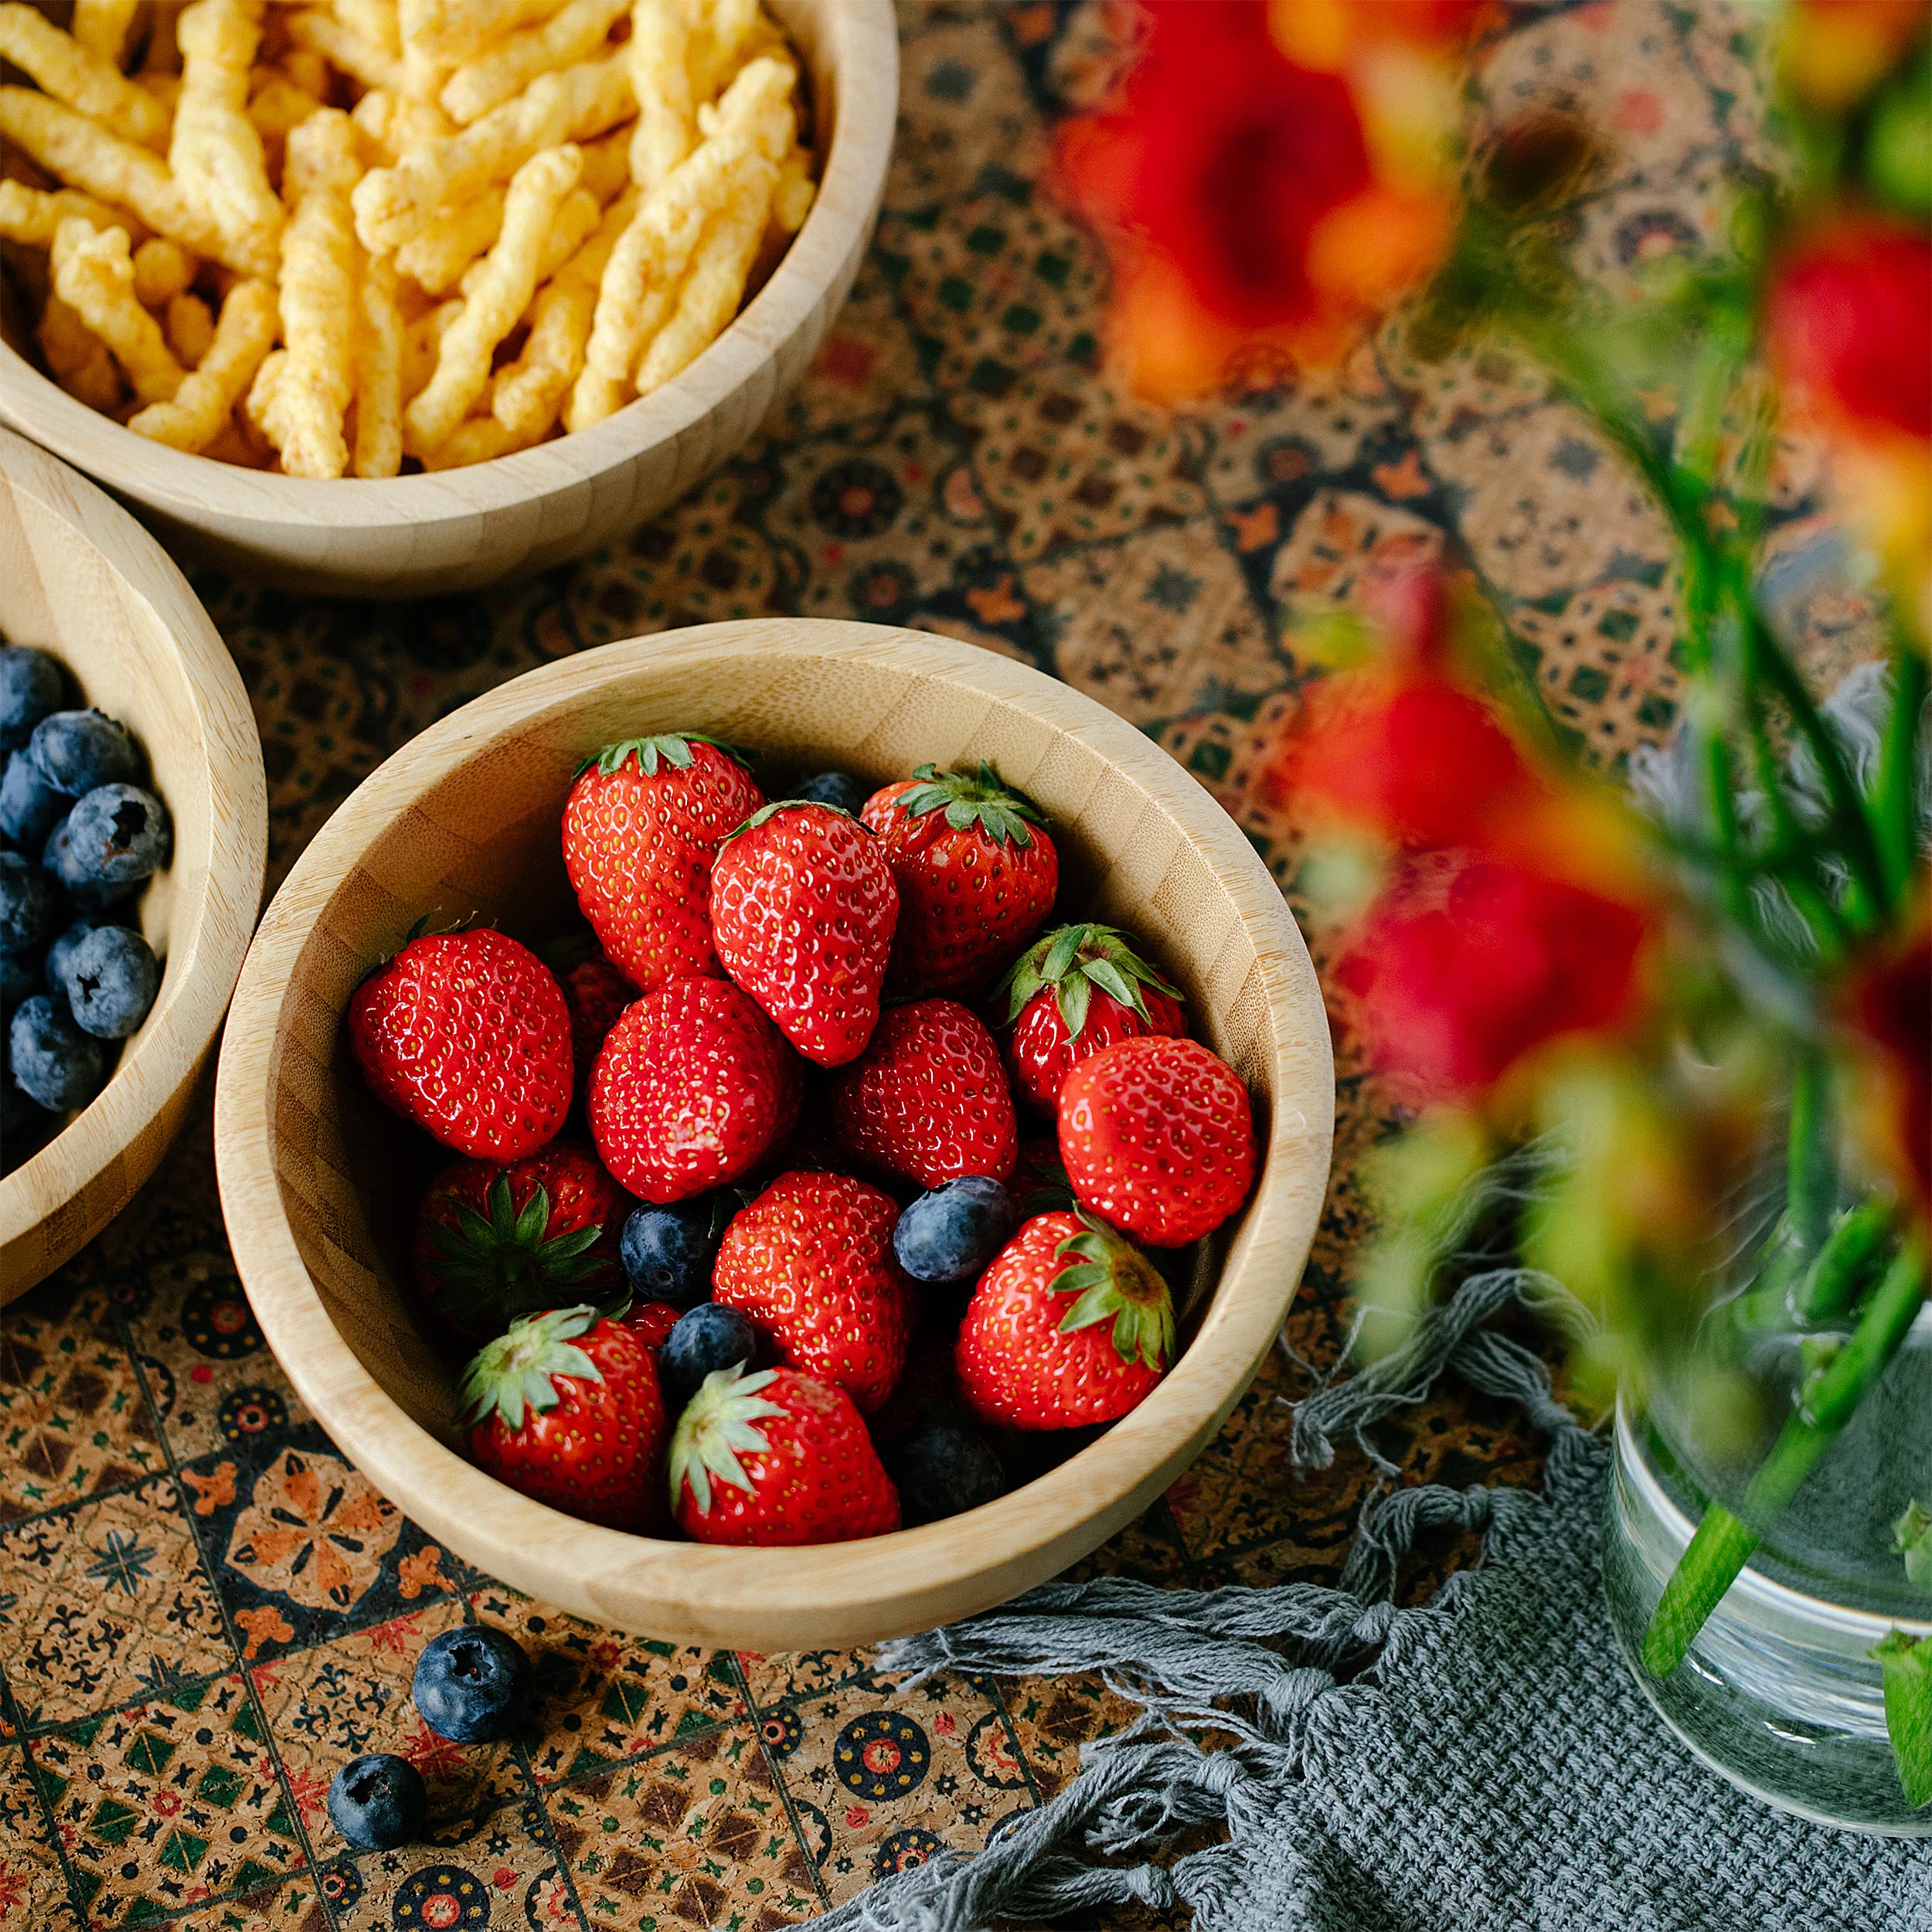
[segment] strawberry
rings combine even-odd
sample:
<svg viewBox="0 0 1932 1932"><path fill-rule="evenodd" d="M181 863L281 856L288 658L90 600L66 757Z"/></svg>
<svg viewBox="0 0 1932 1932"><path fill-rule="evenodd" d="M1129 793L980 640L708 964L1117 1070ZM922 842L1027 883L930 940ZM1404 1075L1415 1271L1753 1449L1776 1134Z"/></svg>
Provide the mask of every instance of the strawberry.
<svg viewBox="0 0 1932 1932"><path fill-rule="evenodd" d="M718 973L709 922L711 867L718 847L764 801L736 750L699 734L684 732L625 740L608 747L578 774L566 804L561 830L564 862L579 903L610 959L645 993L677 975Z"/></svg>
<svg viewBox="0 0 1932 1932"><path fill-rule="evenodd" d="M818 804L787 801L762 808L722 848L712 872L711 912L716 948L726 971L757 1001L801 1054L821 1066L842 1066L862 1051L878 1019L880 994L898 915L898 893L877 837L842 812Z"/></svg>
<svg viewBox="0 0 1932 1932"><path fill-rule="evenodd" d="M668 1431L653 1355L634 1333L589 1306L554 1310L520 1320L478 1353L462 1377L462 1414L471 1453L481 1467L519 1492L584 1519L619 1529L644 1529L661 1516L660 1467Z"/></svg>
<svg viewBox="0 0 1932 1932"><path fill-rule="evenodd" d="M662 1348L673 1328L685 1311L668 1302L650 1301L633 1305L617 1319L653 1352Z"/></svg>
<svg viewBox="0 0 1932 1932"><path fill-rule="evenodd" d="M1148 1259L1088 1214L1055 1212L1027 1221L984 1274L969 1303L955 1345L955 1367L968 1404L983 1420L1025 1430L1058 1429L1110 1421L1130 1411L1145 1397L1170 1363L1175 1345L1175 1318L1167 1285Z"/></svg>
<svg viewBox="0 0 1932 1932"><path fill-rule="evenodd" d="M801 1064L750 996L730 981L684 977L670 981L628 1007L610 1032L592 1075L588 1104L590 1125L599 1154L619 1183L648 1201L664 1205L700 1194L745 1174L783 1141L794 1125L802 1091Z"/></svg>
<svg viewBox="0 0 1932 1932"><path fill-rule="evenodd" d="M1107 925L1086 923L1064 926L1037 940L1010 970L1002 985L1012 1029L1007 1046L1015 1092L1041 1111L1052 1114L1065 1075L1074 1064L1120 1039L1153 1033L1183 1037L1188 1031L1179 992L1134 952L1126 935Z"/></svg>
<svg viewBox="0 0 1932 1932"><path fill-rule="evenodd" d="M1077 1199L1104 1219L1151 1247L1179 1247L1205 1236L1240 1207L1255 1175L1257 1152L1248 1094L1233 1069L1192 1040L1151 1035L1117 1042L1072 1069L1060 1087L1057 1118L1061 1157Z"/></svg>
<svg viewBox="0 0 1932 1932"><path fill-rule="evenodd" d="M568 1010L573 1051L580 1074L587 1077L608 1032L623 1009L638 997L638 989L601 951L594 951L559 973L559 983Z"/></svg>
<svg viewBox="0 0 1932 1932"><path fill-rule="evenodd" d="M855 1405L845 1392L789 1367L747 1373L737 1368L713 1372L685 1407L672 1438L669 1490L678 1520L690 1537L703 1543L752 1546L794 1546L844 1541L884 1534L900 1527L899 1502Z"/></svg>
<svg viewBox="0 0 1932 1932"><path fill-rule="evenodd" d="M891 1236L899 1211L892 1198L866 1182L838 1174L791 1172L781 1175L734 1217L726 1231L713 1268L714 1301L740 1309L774 1344L779 1359L846 1390L862 1411L870 1413L884 1403L904 1366L911 1323L913 1294L892 1257Z"/></svg>
<svg viewBox="0 0 1932 1932"><path fill-rule="evenodd" d="M1015 1111L996 1045L985 1025L968 1009L951 999L934 998L886 1010L864 1056L838 1076L832 1087L830 1110L834 1134L853 1157L884 1173L928 1189L964 1174L985 1175L1004 1181L1012 1171L1018 1144Z"/></svg>
<svg viewBox="0 0 1932 1932"><path fill-rule="evenodd" d="M907 989L945 993L975 991L987 984L1036 932L1051 909L1058 883L1058 855L1036 807L1001 782L995 767L982 760L976 775L960 772L942 776L930 764L918 767L913 780L891 784L873 794L863 808L862 821L881 836L899 889L901 914L891 968L892 983Z"/></svg>
<svg viewBox="0 0 1932 1932"><path fill-rule="evenodd" d="M458 1332L481 1339L498 1334L515 1318L545 1309L620 1294L624 1285L617 1244L628 1203L589 1148L559 1141L513 1165L474 1160L454 1164L435 1177L419 1207L414 1250L414 1277L418 1290L433 1312Z"/></svg>
<svg viewBox="0 0 1932 1932"><path fill-rule="evenodd" d="M413 937L390 961L364 981L351 998L346 1016L352 1052L369 1086L382 1102L459 1152L478 1158L514 1162L534 1153L558 1133L570 1109L574 1071L567 1009L555 978L534 953L506 935L488 927Z"/></svg>

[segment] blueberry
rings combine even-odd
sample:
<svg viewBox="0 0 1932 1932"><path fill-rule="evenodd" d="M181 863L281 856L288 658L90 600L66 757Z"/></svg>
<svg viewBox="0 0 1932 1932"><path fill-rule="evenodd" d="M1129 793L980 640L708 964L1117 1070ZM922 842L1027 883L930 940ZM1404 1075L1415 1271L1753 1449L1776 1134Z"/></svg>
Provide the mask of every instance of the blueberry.
<svg viewBox="0 0 1932 1932"><path fill-rule="evenodd" d="M0 1009L9 1012L32 993L41 977L34 953L0 953Z"/></svg>
<svg viewBox="0 0 1932 1932"><path fill-rule="evenodd" d="M39 946L47 937L55 917L54 901L46 880L23 855L15 852L0 853L0 953L19 954Z"/></svg>
<svg viewBox="0 0 1932 1932"><path fill-rule="evenodd" d="M728 1216L716 1197L668 1206L645 1205L633 1211L625 1223L621 1239L621 1256L633 1298L638 1301L665 1301L682 1308L703 1301L710 1294L713 1266Z"/></svg>
<svg viewBox="0 0 1932 1932"><path fill-rule="evenodd" d="M432 1732L452 1741L467 1743L490 1742L508 1734L522 1712L531 1674L529 1661L519 1645L505 1634L490 1628L464 1626L439 1634L424 1647L414 1672L412 1694L420 1713Z"/></svg>
<svg viewBox="0 0 1932 1932"><path fill-rule="evenodd" d="M916 1425L883 1447L881 1458L899 1492L903 1522L909 1526L955 1515L992 1501L1005 1492L1005 1476L995 1454L980 1437L953 1423L932 1423Z"/></svg>
<svg viewBox="0 0 1932 1932"><path fill-rule="evenodd" d="M46 781L70 797L78 798L104 784L133 781L140 775L140 758L134 740L124 725L96 709L53 712L36 725L29 743L31 753Z"/></svg>
<svg viewBox="0 0 1932 1932"><path fill-rule="evenodd" d="M66 997L63 981L66 961L82 940L94 930L117 922L101 916L84 914L73 920L49 944L45 958L44 979L45 990L64 1000Z"/></svg>
<svg viewBox="0 0 1932 1932"><path fill-rule="evenodd" d="M22 846L39 849L67 809L71 801L49 783L29 753L17 749L7 757L3 772L0 770L0 831Z"/></svg>
<svg viewBox="0 0 1932 1932"><path fill-rule="evenodd" d="M1017 1228L1021 1217L1005 1187L988 1175L968 1175L950 1181L913 1201L900 1216L893 1235L893 1253L901 1268L914 1280L927 1283L957 1284L976 1280Z"/></svg>
<svg viewBox="0 0 1932 1932"><path fill-rule="evenodd" d="M0 646L0 752L11 751L26 744L35 726L60 703L63 682L58 662L46 652L25 647Z"/></svg>
<svg viewBox="0 0 1932 1932"><path fill-rule="evenodd" d="M83 876L73 848L68 819L63 818L49 837L42 855L41 868L73 907L86 913L103 913L141 891L141 881L113 885Z"/></svg>
<svg viewBox="0 0 1932 1932"><path fill-rule="evenodd" d="M102 785L87 792L73 806L66 821L67 842L62 874L63 883L124 888L139 883L167 863L172 848L172 829L165 808L156 795L138 786L117 782Z"/></svg>
<svg viewBox="0 0 1932 1932"><path fill-rule="evenodd" d="M65 1010L50 996L43 994L28 998L15 1011L9 1026L9 1043L14 1078L32 1100L51 1111L63 1112L84 1107L100 1090L105 1077L105 1057L100 1042L77 1028Z"/></svg>
<svg viewBox="0 0 1932 1932"><path fill-rule="evenodd" d="M841 769L824 770L802 781L791 791L794 799L828 805L856 818L873 789L857 777Z"/></svg>
<svg viewBox="0 0 1932 1932"><path fill-rule="evenodd" d="M691 1309L676 1322L658 1355L658 1376L667 1407L674 1413L680 1410L710 1373L754 1359L758 1336L749 1319L738 1310L714 1302L704 1302Z"/></svg>
<svg viewBox="0 0 1932 1932"><path fill-rule="evenodd" d="M420 1837L427 1814L427 1794L420 1773L406 1760L389 1753L372 1753L357 1757L342 1767L332 1782L327 1800L328 1815L345 1841L359 1851L387 1851L398 1849Z"/></svg>
<svg viewBox="0 0 1932 1932"><path fill-rule="evenodd" d="M106 925L84 936L64 957L61 987L74 1020L84 1031L104 1039L124 1039L139 1028L153 1005L160 981L161 968L155 954L141 934L121 925Z"/></svg>

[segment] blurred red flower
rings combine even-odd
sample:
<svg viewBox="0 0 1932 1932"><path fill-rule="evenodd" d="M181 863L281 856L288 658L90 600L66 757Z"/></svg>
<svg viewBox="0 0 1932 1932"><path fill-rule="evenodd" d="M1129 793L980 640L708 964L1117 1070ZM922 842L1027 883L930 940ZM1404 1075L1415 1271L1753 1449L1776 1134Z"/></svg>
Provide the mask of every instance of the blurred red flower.
<svg viewBox="0 0 1932 1932"><path fill-rule="evenodd" d="M1921 1216L1932 1220L1932 915L1923 916L1901 944L1866 967L1849 985L1847 1006L1855 1055L1872 1090L1866 1115L1879 1158L1896 1175Z"/></svg>
<svg viewBox="0 0 1932 1932"><path fill-rule="evenodd" d="M1427 1100L1475 1099L1487 1093L1530 1053L1560 1039L1616 1029L1633 1019L1641 1007L1641 955L1652 922L1645 910L1518 864L1475 859L1454 874L1441 905L1418 908L1400 889L1383 894L1335 970L1335 982L1352 996L1372 1061L1383 1070L1400 1074Z"/></svg>
<svg viewBox="0 0 1932 1932"><path fill-rule="evenodd" d="M1847 215L1815 232L1781 262L1770 291L1767 326L1770 347L1783 378L1816 414L1849 428L1895 431L1919 440L1932 439L1932 235L1911 226L1870 215Z"/></svg>
<svg viewBox="0 0 1932 1932"><path fill-rule="evenodd" d="M1301 360L1328 359L1344 349L1363 320L1434 265L1447 242L1451 208L1444 189L1390 180L1375 166L1361 98L1340 64L1308 65L1285 53L1275 23L1324 25L1321 50L1346 60L1355 38L1349 23L1361 8L1269 6L1265 0L1154 0L1145 49L1111 110L1070 121L1061 132L1060 172L1073 204L1104 230L1115 270L1117 343L1136 388L1168 400L1213 388L1242 352L1270 346ZM1440 7L1406 2L1390 11L1431 31Z"/></svg>

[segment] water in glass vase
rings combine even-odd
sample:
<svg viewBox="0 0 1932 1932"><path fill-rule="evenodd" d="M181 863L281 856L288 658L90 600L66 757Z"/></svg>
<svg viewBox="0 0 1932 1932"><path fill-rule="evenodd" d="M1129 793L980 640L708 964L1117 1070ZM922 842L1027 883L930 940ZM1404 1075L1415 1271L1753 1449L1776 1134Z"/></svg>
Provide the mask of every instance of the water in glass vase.
<svg viewBox="0 0 1932 1932"><path fill-rule="evenodd" d="M1932 1636L1932 1592L1910 1577L1896 1531L1913 1502L1932 1508L1932 1312L1922 1308L1890 1364L1781 1509L1754 1512L1746 1498L1801 1389L1834 1341L1786 1332L1744 1336L1736 1343L1736 1361L1760 1395L1764 1427L1739 1433L1714 1430L1692 1395L1660 1390L1645 1413L1620 1409L1605 1548L1605 1584L1613 1624L1638 1681L1672 1728L1708 1764L1773 1804L1835 1825L1894 1834L1932 1835L1932 1809L1908 1799L1889 1734L1877 1645L1895 1630L1917 1640ZM1699 1522L1713 1505L1733 1513L1760 1542L1668 1675L1645 1664L1645 1639L1658 1605Z"/></svg>

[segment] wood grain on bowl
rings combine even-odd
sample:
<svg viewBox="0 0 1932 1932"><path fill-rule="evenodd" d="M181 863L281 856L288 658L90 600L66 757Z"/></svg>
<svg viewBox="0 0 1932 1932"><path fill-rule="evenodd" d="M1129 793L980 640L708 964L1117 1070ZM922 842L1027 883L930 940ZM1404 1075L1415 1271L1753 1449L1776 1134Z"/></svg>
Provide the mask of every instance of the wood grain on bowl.
<svg viewBox="0 0 1932 1932"><path fill-rule="evenodd" d="M1091 1549L1147 1505L1213 1435L1270 1348L1294 1294L1325 1193L1334 1102L1328 1029L1307 950L1274 883L1245 838L1199 785L1128 723L1035 670L947 639L854 624L777 619L726 623L613 645L533 672L461 708L379 768L322 829L268 910L243 973L221 1060L216 1128L220 1191L239 1270L267 1337L303 1398L342 1447L430 1533L492 1574L580 1613L647 1634L760 1650L849 1645L927 1626L984 1607L1046 1577ZM762 749L777 775L837 762L879 782L923 762L989 759L1046 808L1063 857L1063 903L1132 927L1190 994L1201 1035L1238 1070L1255 1097L1265 1161L1254 1196L1205 1264L1185 1325L1185 1352L1146 1403L1056 1469L972 1514L869 1542L800 1549L736 1550L638 1538L587 1526L511 1492L468 1464L454 1446L451 1368L413 1319L406 1254L413 1199L403 1130L362 1090L342 1039L341 1016L354 986L422 915L476 913L528 932L570 906L557 845L563 801L581 760L615 738L679 727Z"/></svg>
<svg viewBox="0 0 1932 1932"><path fill-rule="evenodd" d="M745 442L802 378L845 300L869 243L884 185L897 108L898 42L892 0L768 0L771 9L804 57L811 84L821 178L811 212L769 280L725 332L675 379L592 427L509 456L460 469L379 480L302 478L258 472L161 446L98 414L60 389L0 336L0 420L55 451L132 505L180 550L294 591L391 597L449 593L546 569L628 531L682 496Z"/></svg>
<svg viewBox="0 0 1932 1932"><path fill-rule="evenodd" d="M266 858L266 785L257 730L240 678L219 637L180 573L151 537L100 491L43 452L0 429L0 631L10 642L48 648L67 665L85 699L125 722L141 743L174 825L174 858L139 902L141 924L165 966L158 998L101 1094L39 1153L0 1181L0 1303L13 1299L60 1264L117 1214L149 1175L182 1121L242 963L260 902Z"/></svg>

